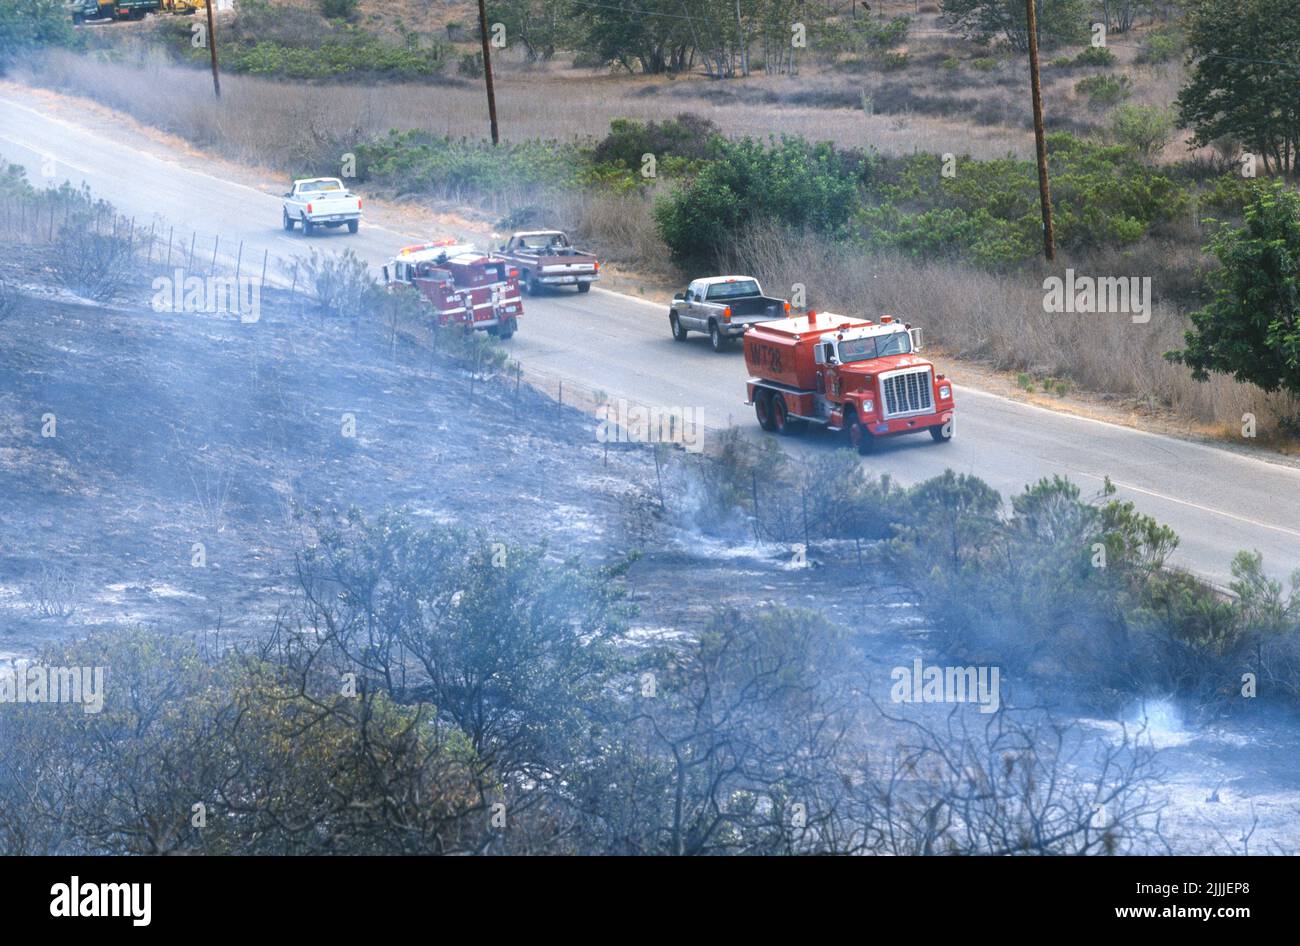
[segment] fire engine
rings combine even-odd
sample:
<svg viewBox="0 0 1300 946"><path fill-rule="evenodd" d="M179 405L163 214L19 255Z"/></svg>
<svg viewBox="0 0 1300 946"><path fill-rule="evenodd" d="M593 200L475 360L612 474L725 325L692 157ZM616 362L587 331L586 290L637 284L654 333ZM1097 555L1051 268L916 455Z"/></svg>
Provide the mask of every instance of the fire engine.
<svg viewBox="0 0 1300 946"><path fill-rule="evenodd" d="M809 311L806 315L752 325L743 336L746 365L751 374L746 389L762 429L787 434L807 424L821 425L832 431L844 432L860 453L867 454L882 437L928 430L935 441L948 443L953 435L953 383L917 354L921 348L921 331L886 315L877 321Z"/></svg>
<svg viewBox="0 0 1300 946"><path fill-rule="evenodd" d="M440 326L460 324L506 339L515 334L518 319L523 313L518 271L507 261L478 251L473 245L450 239L403 247L383 269L384 280L390 290L403 286L414 287L430 303Z"/></svg>

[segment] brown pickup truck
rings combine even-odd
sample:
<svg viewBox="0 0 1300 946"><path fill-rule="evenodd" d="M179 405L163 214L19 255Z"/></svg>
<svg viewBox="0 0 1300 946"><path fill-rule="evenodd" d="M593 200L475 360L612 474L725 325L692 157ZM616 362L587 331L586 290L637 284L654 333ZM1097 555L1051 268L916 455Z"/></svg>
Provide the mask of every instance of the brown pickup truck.
<svg viewBox="0 0 1300 946"><path fill-rule="evenodd" d="M536 294L546 287L574 285L580 293L588 292L591 286L599 277L599 262L594 255L580 251L573 247L564 233L555 230L515 232L499 249L498 256L506 259L519 270L521 283L530 294Z"/></svg>

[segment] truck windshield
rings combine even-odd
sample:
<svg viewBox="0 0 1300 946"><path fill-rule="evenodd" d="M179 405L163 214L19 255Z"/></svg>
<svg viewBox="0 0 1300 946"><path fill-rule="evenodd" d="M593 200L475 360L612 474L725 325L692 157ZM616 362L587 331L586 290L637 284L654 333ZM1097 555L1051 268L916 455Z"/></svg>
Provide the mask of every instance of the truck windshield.
<svg viewBox="0 0 1300 946"><path fill-rule="evenodd" d="M565 236L559 233L528 235L520 238L520 245L524 248L532 250L567 248L569 244Z"/></svg>
<svg viewBox="0 0 1300 946"><path fill-rule="evenodd" d="M323 193L328 192L336 192L344 190L342 186L337 180L318 180L303 183L300 187L301 192Z"/></svg>
<svg viewBox="0 0 1300 946"><path fill-rule="evenodd" d="M840 362L845 364L880 357L911 353L910 335L906 332L897 332L889 335L863 337L841 341L838 346L838 354Z"/></svg>
<svg viewBox="0 0 1300 946"><path fill-rule="evenodd" d="M738 281L714 284L708 288L707 297L709 301L730 299L760 295L759 285L753 280L736 280Z"/></svg>

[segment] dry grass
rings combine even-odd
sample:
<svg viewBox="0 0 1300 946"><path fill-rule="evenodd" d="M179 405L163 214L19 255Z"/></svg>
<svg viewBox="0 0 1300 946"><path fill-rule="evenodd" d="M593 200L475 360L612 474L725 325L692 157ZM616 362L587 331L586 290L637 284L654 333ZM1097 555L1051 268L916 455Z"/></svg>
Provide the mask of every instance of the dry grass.
<svg viewBox="0 0 1300 946"><path fill-rule="evenodd" d="M943 30L935 14L917 14L912 3L890 3L882 15L911 15L915 32L907 45L908 65L891 70L870 59L819 59L814 49L797 76L756 75L720 83L697 75L669 79L573 68L569 62L529 63L516 48L499 54L497 91L501 131L506 140L597 138L605 134L612 118L660 119L687 109L715 122L724 134L759 136L790 134L888 154L963 152L978 158L1033 155L1025 64L1017 58L977 49ZM283 167L391 130L416 128L459 137L484 138L488 131L481 85L452 75L437 83L289 85L273 80L229 74L223 78L223 100L214 106L205 72L171 64L143 32L118 63L107 63L67 53L53 53L30 64L27 80L92 98L207 147L219 147L232 159ZM1145 66L1134 63L1140 36L1130 33L1113 48L1119 60L1113 69L1044 67L1048 125L1082 133L1105 129L1109 117L1076 100L1072 86L1083 76L1104 71L1131 76L1135 103L1170 105L1184 76L1180 65ZM401 20L437 32L447 19L463 19L473 6L460 2L434 5L437 23L414 16L410 0L381 12L363 1L361 20L369 27ZM997 65L977 70L970 63L980 57ZM941 67L949 57L961 63L955 71ZM1178 157L1183 133L1168 157ZM314 0L295 0L294 5L312 7Z"/></svg>
<svg viewBox="0 0 1300 946"><path fill-rule="evenodd" d="M482 89L478 84L294 85L248 76L224 75L221 102L213 103L210 77L200 71L176 66L157 53L143 54L129 63L106 63L56 51L28 64L16 79L86 97L236 160L281 167L397 129L422 129L458 137L485 137L488 131ZM505 141L595 139L607 133L612 118L659 119L690 110L714 121L727 135L797 135L890 154L960 151L984 158L1032 154L1032 136L1026 129L955 123L944 116L899 113L867 115L860 107L825 108L814 104L770 104L760 95L747 102L688 94L717 85L698 78L667 80L522 69L504 72L497 85L500 126ZM836 95L858 101L866 83L859 78L833 80L756 76L743 81L746 89L778 89L786 100L838 101Z"/></svg>

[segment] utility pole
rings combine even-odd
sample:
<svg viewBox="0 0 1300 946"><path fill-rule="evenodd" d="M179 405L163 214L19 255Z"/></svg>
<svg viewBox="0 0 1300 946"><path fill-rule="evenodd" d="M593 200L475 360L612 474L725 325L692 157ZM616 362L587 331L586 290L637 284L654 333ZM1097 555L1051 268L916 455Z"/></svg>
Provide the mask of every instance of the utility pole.
<svg viewBox="0 0 1300 946"><path fill-rule="evenodd" d="M1050 262L1055 260L1055 245L1048 171L1039 65L1036 13L1036 0L1026 0L1029 54L1033 113L1042 216L1045 259Z"/></svg>
<svg viewBox="0 0 1300 946"><path fill-rule="evenodd" d="M219 99L221 95L220 88L218 58L216 42L216 28L214 14L214 8L217 0L206 0L206 5L208 32L208 40L215 97Z"/></svg>
<svg viewBox="0 0 1300 946"><path fill-rule="evenodd" d="M497 116L493 82L489 37L485 5L485 0L478 0L478 7L483 59L492 141L494 146L498 145L499 139Z"/></svg>

